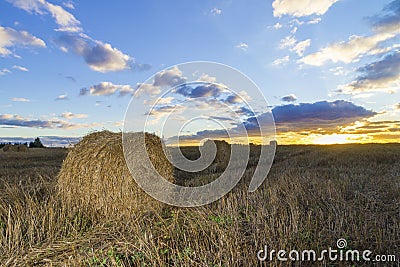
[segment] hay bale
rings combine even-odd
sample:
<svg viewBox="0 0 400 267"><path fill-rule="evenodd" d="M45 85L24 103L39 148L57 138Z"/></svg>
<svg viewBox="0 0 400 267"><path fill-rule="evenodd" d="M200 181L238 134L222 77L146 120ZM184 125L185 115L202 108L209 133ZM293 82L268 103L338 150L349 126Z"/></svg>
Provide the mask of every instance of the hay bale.
<svg viewBox="0 0 400 267"><path fill-rule="evenodd" d="M210 167L209 166L210 171L215 172L223 172L226 168L228 165L230 158L231 151L231 147L226 141L220 140L213 140L209 139L202 145L206 147L204 148L211 147L213 142L216 146L216 150L217 149L215 157Z"/></svg>
<svg viewBox="0 0 400 267"><path fill-rule="evenodd" d="M62 200L68 207L95 213L105 217L114 219L119 216L125 217L134 215L154 209L158 210L163 207L162 203L154 199L148 195L138 186L128 170L123 153L122 140L122 134L105 131L91 133L86 136L77 144L71 149L63 163L62 168L58 176L58 188ZM151 148L147 151L151 161L159 173L170 182L174 182L173 173L173 167L166 158L162 149L162 142L160 138L154 135L146 133L146 145Z"/></svg>
<svg viewBox="0 0 400 267"><path fill-rule="evenodd" d="M17 145L17 151L20 152L28 152L28 150L29 150L27 145L23 144L19 145Z"/></svg>
<svg viewBox="0 0 400 267"><path fill-rule="evenodd" d="M7 144L3 147L3 151L6 152L18 152L18 146L9 144Z"/></svg>

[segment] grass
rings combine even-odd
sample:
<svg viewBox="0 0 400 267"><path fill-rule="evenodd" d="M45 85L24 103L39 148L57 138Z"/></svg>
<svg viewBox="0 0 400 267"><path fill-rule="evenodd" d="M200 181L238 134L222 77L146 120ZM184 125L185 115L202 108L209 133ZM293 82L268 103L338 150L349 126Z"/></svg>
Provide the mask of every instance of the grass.
<svg viewBox="0 0 400 267"><path fill-rule="evenodd" d="M66 153L63 149L32 149L28 153L0 152L0 266L229 266L262 266L255 254L266 245L271 249L299 250L312 249L320 251L329 247L336 248L336 239L345 238L348 243L347 249L371 250L375 254L398 254L400 245L400 144L382 145L293 146L278 146L274 164L267 179L255 193L246 192L254 166L249 166L244 177L236 188L220 200L199 208L183 208L169 207L158 213L148 213L125 221L107 220L78 211L72 211L63 206L57 195L55 179ZM207 175L203 173L180 182L188 186L201 184L215 174ZM321 266L348 266L350 263L320 262ZM357 266L371 266L363 261L353 263ZM288 263L272 262L272 266L286 266ZM303 262L302 266L317 265L310 262Z"/></svg>

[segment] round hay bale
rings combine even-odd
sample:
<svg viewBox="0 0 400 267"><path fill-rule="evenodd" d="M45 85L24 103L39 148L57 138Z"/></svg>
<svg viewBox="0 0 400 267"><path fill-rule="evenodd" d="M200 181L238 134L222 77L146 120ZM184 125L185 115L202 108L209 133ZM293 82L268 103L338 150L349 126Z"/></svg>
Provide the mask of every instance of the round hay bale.
<svg viewBox="0 0 400 267"><path fill-rule="evenodd" d="M212 142L216 145L216 149L217 149L215 157L210 167L210 170L218 172L223 172L226 168L228 165L230 159L231 149L230 144L223 140L213 140L209 139L202 145L206 147L208 146L212 146Z"/></svg>
<svg viewBox="0 0 400 267"><path fill-rule="evenodd" d="M124 218L154 210L159 210L165 205L154 199L143 191L137 184L129 171L124 157L122 143L122 133L115 133L106 131L92 133L86 136L77 144L71 149L63 163L62 168L58 176L58 188L62 200L68 207L90 212L114 219L120 216ZM169 162L165 156L161 139L155 135L146 133L146 147L148 147L148 154L151 161L159 173L170 182L174 182L173 173L173 166Z"/></svg>
<svg viewBox="0 0 400 267"><path fill-rule="evenodd" d="M17 146L17 151L20 152L28 152L29 149L28 149L27 145L23 144Z"/></svg>
<svg viewBox="0 0 400 267"><path fill-rule="evenodd" d="M18 150L18 146L10 144L6 144L3 148L3 151L6 152L17 152Z"/></svg>

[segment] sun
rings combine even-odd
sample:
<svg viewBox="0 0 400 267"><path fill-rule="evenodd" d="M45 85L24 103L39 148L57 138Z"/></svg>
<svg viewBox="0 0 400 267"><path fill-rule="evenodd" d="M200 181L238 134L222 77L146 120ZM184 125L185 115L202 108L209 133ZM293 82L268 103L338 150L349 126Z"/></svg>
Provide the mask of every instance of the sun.
<svg viewBox="0 0 400 267"><path fill-rule="evenodd" d="M313 141L314 144L326 145L333 144L343 144L348 143L350 142L348 134L331 134L329 135L325 135L316 137Z"/></svg>

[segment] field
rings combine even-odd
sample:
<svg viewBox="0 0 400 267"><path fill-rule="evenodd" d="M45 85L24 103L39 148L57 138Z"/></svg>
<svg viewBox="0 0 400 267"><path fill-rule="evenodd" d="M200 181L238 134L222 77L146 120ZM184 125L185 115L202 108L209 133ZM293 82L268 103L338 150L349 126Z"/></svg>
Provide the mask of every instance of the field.
<svg viewBox="0 0 400 267"><path fill-rule="evenodd" d="M149 212L139 216L132 215L129 220L105 220L100 216L89 215L77 210L70 210L64 207L57 195L56 177L67 151L63 149L31 149L28 153L0 152L0 266L237 266L288 266L287 262L274 261L261 263L257 258L257 252L266 246L271 250L312 250L321 251L329 247L336 248L336 243L339 238L347 239L346 249L371 250L374 254L396 254L398 261L400 254L400 144L375 145L361 145L308 146L278 146L274 163L267 179L256 192L248 193L247 188L253 167L249 167L239 185L223 198L209 205L198 208L185 208L167 207L160 213ZM214 179L215 175L203 173L199 176L193 175L188 179L181 178L179 182L186 185L202 184L206 180ZM308 261L302 262L300 266L350 266L349 262L330 262L325 260L316 263ZM353 266L372 266L371 262L357 261ZM376 266L398 266L396 262Z"/></svg>

